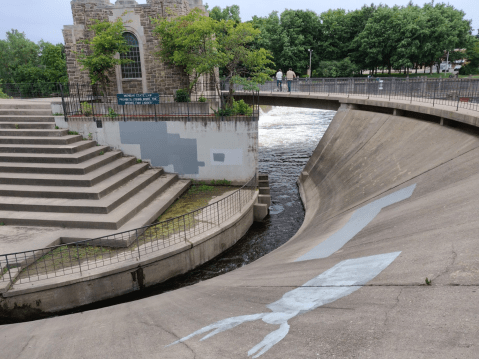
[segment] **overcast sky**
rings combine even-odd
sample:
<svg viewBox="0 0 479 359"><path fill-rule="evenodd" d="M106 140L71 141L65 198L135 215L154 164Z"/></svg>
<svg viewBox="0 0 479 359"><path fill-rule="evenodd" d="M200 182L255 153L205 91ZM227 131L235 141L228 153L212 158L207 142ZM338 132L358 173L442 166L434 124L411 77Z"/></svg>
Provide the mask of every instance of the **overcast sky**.
<svg viewBox="0 0 479 359"><path fill-rule="evenodd" d="M42 39L54 43L63 43L62 29L64 25L71 25L73 22L70 5L70 0L16 0L14 1L2 1L0 16L0 39L5 39L7 30L15 29L24 32L30 40L37 42ZM361 7L363 3L370 3L374 1L348 0L323 1L301 0L277 0L273 1L243 0L203 0L204 3L208 3L211 8L215 6L225 7L235 4L240 5L241 17L243 21L249 20L255 15L263 17L274 11L282 12L286 9L309 9L319 14L331 8L342 8L346 10L354 10ZM479 9L478 0L452 0L448 2L456 8L464 11L467 19L471 19L475 35L479 26ZM377 4L381 3L389 5L406 5L410 0L382 0L373 2ZM415 1L413 2L421 5L426 1ZM146 0L137 0L138 3L146 3ZM110 0L112 4L116 0Z"/></svg>

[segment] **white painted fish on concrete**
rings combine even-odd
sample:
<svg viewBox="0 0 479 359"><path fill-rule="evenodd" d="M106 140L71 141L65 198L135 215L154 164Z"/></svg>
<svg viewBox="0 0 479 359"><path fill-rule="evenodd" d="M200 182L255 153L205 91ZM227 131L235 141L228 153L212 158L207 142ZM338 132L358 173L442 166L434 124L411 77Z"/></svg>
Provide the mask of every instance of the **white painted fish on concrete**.
<svg viewBox="0 0 479 359"><path fill-rule="evenodd" d="M321 306L335 301L356 291L383 271L389 264L393 262L400 252L390 253L342 261L327 271L307 282L300 287L284 294L281 299L266 306L273 312L241 316L224 319L201 329L169 345L178 344L201 334L209 333L199 341L205 340L217 334L235 327L241 324L262 319L265 323L281 326L266 336L261 342L248 351L248 356L259 357L284 338L289 332L288 320L296 316L315 309Z"/></svg>
<svg viewBox="0 0 479 359"><path fill-rule="evenodd" d="M280 326L278 329L265 336L263 340L248 351L248 356L259 357L284 338L289 332L288 320L298 315L308 312L326 304L333 302L354 292L374 278L396 259L401 252L394 252L343 261L299 287L289 292L285 293L281 299L266 306L272 312L240 316L225 319L205 327L169 345L175 345L202 334L209 333L199 340L202 341L222 332L233 328L241 324L261 319L266 323ZM373 220L383 208L411 197L416 185L414 184L370 203L355 211L347 224L327 239L296 260L301 261L328 257L342 247Z"/></svg>

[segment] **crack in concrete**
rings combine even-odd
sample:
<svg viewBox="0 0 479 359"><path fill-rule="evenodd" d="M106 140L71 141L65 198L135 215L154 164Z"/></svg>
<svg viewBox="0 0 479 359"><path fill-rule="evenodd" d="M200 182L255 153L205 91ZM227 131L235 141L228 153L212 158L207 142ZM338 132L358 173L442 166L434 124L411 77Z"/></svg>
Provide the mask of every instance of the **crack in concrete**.
<svg viewBox="0 0 479 359"><path fill-rule="evenodd" d="M174 337L174 338L178 340L181 339L179 336L170 331L166 329L160 325L156 323L151 323L143 321L140 320L139 323L142 324L158 328ZM196 354L193 349L186 344L187 343L182 342L182 343L193 355L193 359L196 359Z"/></svg>
<svg viewBox="0 0 479 359"><path fill-rule="evenodd" d="M400 288L399 292L396 298L396 301L393 306L386 311L385 316L385 320L383 324L385 326L386 326L389 320L389 313L393 310L398 306L400 300L399 298L401 295L404 288L403 286L402 288Z"/></svg>
<svg viewBox="0 0 479 359"><path fill-rule="evenodd" d="M436 275L435 277L431 278L431 281L435 280L444 275L450 272L451 269L454 265L457 258L457 254L455 251L453 243L451 246L452 250L452 254L450 262L443 271ZM458 285L453 285L456 286Z"/></svg>
<svg viewBox="0 0 479 359"><path fill-rule="evenodd" d="M25 350L29 344L34 338L34 335L32 335L27 342L22 348L18 356L16 357L19 358L20 358L22 354Z"/></svg>

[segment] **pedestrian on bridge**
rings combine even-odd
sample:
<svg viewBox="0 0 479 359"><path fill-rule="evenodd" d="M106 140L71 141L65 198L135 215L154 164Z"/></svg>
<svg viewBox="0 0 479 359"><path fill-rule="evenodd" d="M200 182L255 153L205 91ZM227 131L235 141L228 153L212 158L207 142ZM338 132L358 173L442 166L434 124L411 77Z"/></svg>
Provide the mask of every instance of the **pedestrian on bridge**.
<svg viewBox="0 0 479 359"><path fill-rule="evenodd" d="M288 92L291 92L291 86L293 79L297 77L295 73L292 70L292 68L289 68L289 70L286 74L286 76L288 87Z"/></svg>
<svg viewBox="0 0 479 359"><path fill-rule="evenodd" d="M278 91L281 91L282 93L282 84L283 74L281 69L280 68L276 74L277 84Z"/></svg>

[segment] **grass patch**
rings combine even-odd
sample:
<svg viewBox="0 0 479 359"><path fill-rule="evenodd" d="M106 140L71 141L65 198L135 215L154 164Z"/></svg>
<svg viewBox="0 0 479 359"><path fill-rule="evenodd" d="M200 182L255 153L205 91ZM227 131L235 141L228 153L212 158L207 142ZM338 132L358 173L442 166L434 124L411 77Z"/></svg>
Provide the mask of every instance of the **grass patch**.
<svg viewBox="0 0 479 359"><path fill-rule="evenodd" d="M215 197L220 196L229 191L238 189L227 186L210 186L203 184L199 185L194 185L184 194L159 217L157 221L163 221L180 216L199 209L209 204L207 203Z"/></svg>
<svg viewBox="0 0 479 359"><path fill-rule="evenodd" d="M81 266L82 270L103 266L102 260L106 265L111 261L115 262L130 258L137 255L137 247L145 244L157 241L152 246L167 246L171 236L182 231L192 229L203 219L197 219L199 211L189 215L150 227L142 234L135 238L130 246L126 248L114 248L105 246L75 245L63 245L36 256L35 262L23 269L17 279L22 279L31 276L50 274L55 272L68 274L72 273L69 268ZM202 184L193 186L184 194L159 217L157 221L165 221L194 211L204 207L216 196L220 196L229 191L238 189L230 186L211 186ZM215 226L214 221L209 227Z"/></svg>

